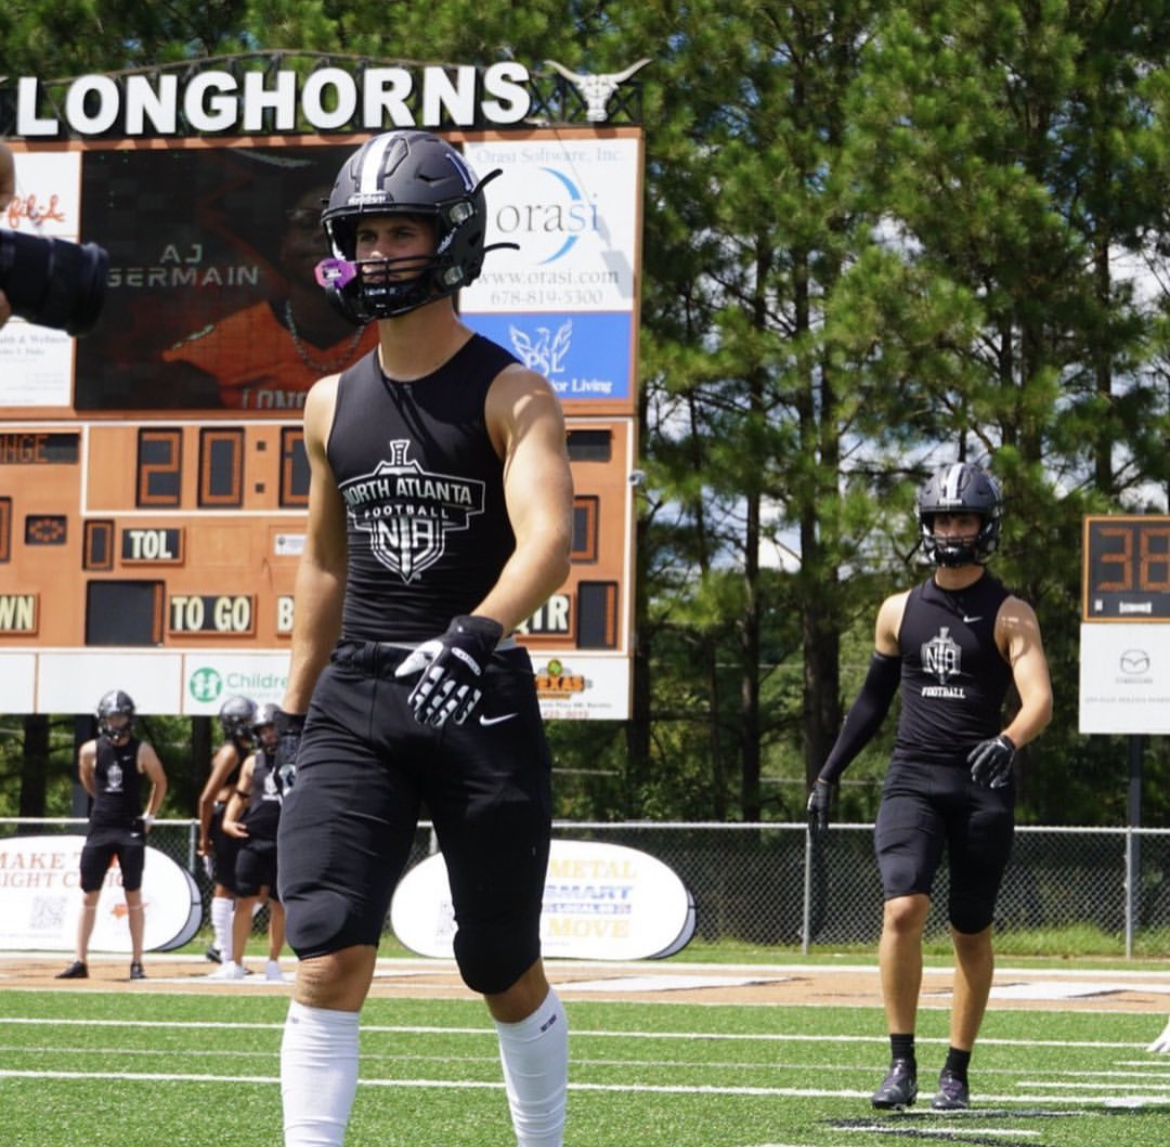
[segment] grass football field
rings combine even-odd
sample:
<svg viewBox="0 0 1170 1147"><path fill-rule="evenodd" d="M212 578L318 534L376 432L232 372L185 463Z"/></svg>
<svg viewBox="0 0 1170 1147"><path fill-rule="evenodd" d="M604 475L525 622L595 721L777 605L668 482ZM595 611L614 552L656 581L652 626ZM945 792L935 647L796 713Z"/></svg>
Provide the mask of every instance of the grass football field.
<svg viewBox="0 0 1170 1147"><path fill-rule="evenodd" d="M572 1062L566 1147L874 1147L894 1142L1011 1147L1170 1147L1170 1057L1145 1050L1165 1022L1164 1014L1068 1011L1057 1002L1027 1009L990 1009L972 1067L973 1108L965 1113L931 1113L928 1102L946 1047L946 1008L922 1010L918 1035L922 1098L906 1113L875 1113L868 1102L888 1058L880 1008L568 999ZM180 991L153 984L83 990L0 990L0 1146L5 1147L280 1147L278 1054L288 990L264 994ZM372 999L363 1016L361 1079L346 1147L514 1147L501 1082L494 1032L478 999Z"/></svg>

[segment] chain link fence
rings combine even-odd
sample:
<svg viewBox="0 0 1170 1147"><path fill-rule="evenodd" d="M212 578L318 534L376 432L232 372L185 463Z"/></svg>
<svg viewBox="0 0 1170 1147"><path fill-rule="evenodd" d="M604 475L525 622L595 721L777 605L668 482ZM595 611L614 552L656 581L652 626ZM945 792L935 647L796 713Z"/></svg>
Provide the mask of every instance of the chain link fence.
<svg viewBox="0 0 1170 1147"><path fill-rule="evenodd" d="M644 851L674 869L691 894L696 908L696 937L711 943L790 946L812 949L876 944L881 929L882 897L872 843L872 825L835 825L824 842L812 848L804 824L637 823L557 822L553 834L559 839L612 843ZM1014 933L1034 939L1037 955L1058 954L1044 949L1061 930L1088 927L1115 939L1129 957L1139 937L1170 947L1170 830L1019 826L998 904L996 926L999 937ZM196 854L197 823L166 819L155 824L148 841L190 872L203 896L205 922L213 885ZM0 839L16 835L84 834L85 820L0 820ZM945 861L936 882L927 930L928 939L945 937L948 876ZM437 849L428 823L419 825L408 868ZM262 935L267 913L260 914L253 927ZM0 891L7 875L0 869Z"/></svg>

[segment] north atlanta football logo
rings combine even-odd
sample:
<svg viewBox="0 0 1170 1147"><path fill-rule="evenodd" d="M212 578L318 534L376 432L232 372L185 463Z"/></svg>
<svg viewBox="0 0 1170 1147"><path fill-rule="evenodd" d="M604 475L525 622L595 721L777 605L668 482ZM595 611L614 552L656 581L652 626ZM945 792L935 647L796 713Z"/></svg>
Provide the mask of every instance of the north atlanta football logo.
<svg viewBox="0 0 1170 1147"><path fill-rule="evenodd" d="M920 692L923 697L961 699L966 695L963 686L949 684L950 680L961 673L962 647L949 635L949 627L943 626L935 637L921 645L920 654L923 671L935 677L940 684L933 686L924 686Z"/></svg>
<svg viewBox="0 0 1170 1147"><path fill-rule="evenodd" d="M381 461L372 473L351 479L339 485L353 527L369 534L371 551L379 562L409 584L444 556L447 532L467 529L471 518L484 511L485 485L482 481L424 471L418 461L409 459L410 440L390 440L390 457Z"/></svg>

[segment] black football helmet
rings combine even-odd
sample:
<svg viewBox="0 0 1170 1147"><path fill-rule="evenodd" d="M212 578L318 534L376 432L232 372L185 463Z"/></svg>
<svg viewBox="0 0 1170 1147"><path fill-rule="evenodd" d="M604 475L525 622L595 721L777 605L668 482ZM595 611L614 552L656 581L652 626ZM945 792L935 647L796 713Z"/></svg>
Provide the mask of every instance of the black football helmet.
<svg viewBox="0 0 1170 1147"><path fill-rule="evenodd" d="M917 501L917 512L921 543L927 557L936 565L949 567L985 562L998 548L1002 519L1002 496L998 485L991 475L977 466L967 463L955 463L938 469L920 490ZM944 538L936 537L933 527L934 516L940 513L972 513L982 517L982 524L974 539Z"/></svg>
<svg viewBox="0 0 1170 1147"><path fill-rule="evenodd" d="M501 171L497 170L479 181L459 151L437 136L418 130L401 130L377 135L346 160L336 179L321 219L334 256L317 265L316 276L337 309L351 321L360 324L409 312L433 300L453 294L479 277L486 251L512 243L485 246L487 213L483 187ZM362 216L382 216L401 213L433 220L436 233L435 253L427 259L359 259L355 257L357 220Z"/></svg>
<svg viewBox="0 0 1170 1147"><path fill-rule="evenodd" d="M111 690L102 696L96 708L97 727L99 734L116 743L125 743L132 734L136 708L133 699L122 690ZM112 717L121 717L126 719L111 724Z"/></svg>
<svg viewBox="0 0 1170 1147"><path fill-rule="evenodd" d="M241 696L233 696L226 699L219 711L219 721L224 736L232 741L250 742L257 713L257 706L251 699Z"/></svg>
<svg viewBox="0 0 1170 1147"><path fill-rule="evenodd" d="M266 749L274 750L279 740L275 727L275 714L277 710L277 705L271 703L267 703L259 708L253 721L251 729L254 740Z"/></svg>

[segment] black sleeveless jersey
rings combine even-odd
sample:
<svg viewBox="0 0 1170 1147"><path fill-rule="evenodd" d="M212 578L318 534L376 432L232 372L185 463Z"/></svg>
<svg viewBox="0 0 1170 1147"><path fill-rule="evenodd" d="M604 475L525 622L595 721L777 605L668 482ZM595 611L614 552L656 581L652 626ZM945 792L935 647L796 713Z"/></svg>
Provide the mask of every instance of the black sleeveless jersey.
<svg viewBox="0 0 1170 1147"><path fill-rule="evenodd" d="M979 742L1000 733L1003 701L1012 681L1011 668L994 642L995 622L1000 607L1009 594L1001 582L985 573L975 584L958 592L941 589L932 578L910 591L899 633L902 702L892 762L965 765L968 752Z"/></svg>
<svg viewBox="0 0 1170 1147"><path fill-rule="evenodd" d="M113 828L130 829L138 817L142 815L141 777L137 765L140 741L132 736L125 745L114 746L105 735L96 740L96 760L94 774L95 793L90 813L89 831Z"/></svg>
<svg viewBox="0 0 1170 1147"><path fill-rule="evenodd" d="M252 776L252 785L248 807L242 819L251 839L261 841L275 841L279 822L283 795L275 769L275 758L263 750L257 750Z"/></svg>
<svg viewBox="0 0 1170 1147"><path fill-rule="evenodd" d="M452 617L470 612L486 595L514 550L515 541L505 506L501 463L488 436L484 411L487 390L502 368L518 360L494 343L476 334L445 364L424 378L405 383L384 378L375 350L341 375L327 449L329 461L347 510L348 569L342 628L343 639L415 642L443 633Z"/></svg>
<svg viewBox="0 0 1170 1147"><path fill-rule="evenodd" d="M237 785L243 763L250 754L251 750L247 743L236 738L231 738L229 742L235 749L236 759L234 764L222 782L221 789L234 789Z"/></svg>

